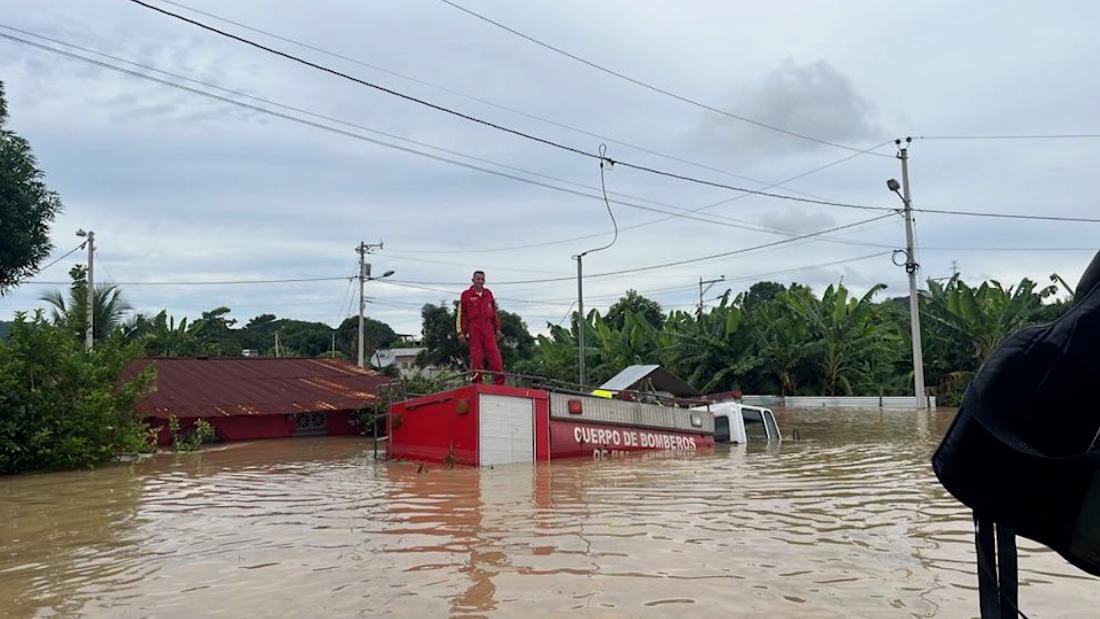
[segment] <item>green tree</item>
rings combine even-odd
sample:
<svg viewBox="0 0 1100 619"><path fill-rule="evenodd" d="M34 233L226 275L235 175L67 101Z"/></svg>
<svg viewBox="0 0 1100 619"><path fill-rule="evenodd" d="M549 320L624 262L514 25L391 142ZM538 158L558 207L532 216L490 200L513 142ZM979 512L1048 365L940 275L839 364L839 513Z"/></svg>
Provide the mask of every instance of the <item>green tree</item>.
<svg viewBox="0 0 1100 619"><path fill-rule="evenodd" d="M40 298L51 306L51 314L54 324L71 332L79 338L83 338L87 328L87 274L85 265L76 265L69 271L73 282L69 291L68 299L59 291L50 291ZM93 339L97 341L104 340L122 326L126 315L133 308L124 300L120 289L114 285L100 285L95 287L93 298Z"/></svg>
<svg viewBox="0 0 1100 619"><path fill-rule="evenodd" d="M522 362L532 357L534 353L535 341L522 317L517 314L502 310L498 310L498 315L500 319L502 335L498 341L498 345L502 355L505 371L517 371Z"/></svg>
<svg viewBox="0 0 1100 619"><path fill-rule="evenodd" d="M422 308L422 345L426 348L418 356L416 362L420 367L432 366L441 368L462 369L468 367L468 345L458 341L454 311L441 302L439 305L426 304ZM498 314L501 324L501 336L498 340L498 344L506 371L520 371L520 367L526 367L522 362L531 358L534 353L535 339L529 332L526 324L518 314L498 309Z"/></svg>
<svg viewBox="0 0 1100 619"><path fill-rule="evenodd" d="M751 313L759 308L763 308L774 302L780 294L787 290L782 284L768 281L762 281L753 284L748 290L739 297L739 305L745 312Z"/></svg>
<svg viewBox="0 0 1100 619"><path fill-rule="evenodd" d="M48 256L52 247L49 237L49 226L63 206L57 194L47 189L42 171L38 169L36 160L27 141L7 128L7 109L3 85L0 81L0 234L3 238L0 248L0 294L38 271L39 266Z"/></svg>
<svg viewBox="0 0 1100 619"><path fill-rule="evenodd" d="M467 346L458 341L455 320L455 313L442 301L439 305L425 304L421 309L422 323L422 344L425 348L418 356L416 362L421 367L433 366L443 368L461 369L467 367Z"/></svg>
<svg viewBox="0 0 1100 619"><path fill-rule="evenodd" d="M101 342L92 353L84 353L79 342L67 329L49 324L38 311L32 319L18 313L7 341L0 345L0 473L11 473L46 468L75 468L89 466L112 459L120 453L141 451L147 448L147 428L138 417L135 403L154 378L151 369L126 382L119 379L126 365L141 354L140 345L124 345L118 337Z"/></svg>
<svg viewBox="0 0 1100 619"><path fill-rule="evenodd" d="M369 360L376 350L390 347L399 341L399 335L387 324L369 317L364 317L364 356ZM358 351L358 316L346 318L337 329L337 348L350 359L357 359Z"/></svg>
<svg viewBox="0 0 1100 619"><path fill-rule="evenodd" d="M659 303L640 294L636 290L628 289L622 298L610 307L604 319L612 329L618 330L623 328L626 312L632 312L636 317L645 321L658 330L663 326L665 319L665 314Z"/></svg>
<svg viewBox="0 0 1100 619"><path fill-rule="evenodd" d="M230 308L221 306L202 313L199 319L193 321L188 329L188 333L198 340L203 354L215 356L240 356L241 348L237 335L232 328L238 321L228 317L231 312Z"/></svg>

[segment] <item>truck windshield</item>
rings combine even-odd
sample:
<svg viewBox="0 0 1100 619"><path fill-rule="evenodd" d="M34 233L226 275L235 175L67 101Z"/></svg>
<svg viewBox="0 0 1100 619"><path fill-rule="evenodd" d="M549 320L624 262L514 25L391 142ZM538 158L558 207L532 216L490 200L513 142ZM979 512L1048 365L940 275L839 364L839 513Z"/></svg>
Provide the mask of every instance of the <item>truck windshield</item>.
<svg viewBox="0 0 1100 619"><path fill-rule="evenodd" d="M768 440L768 433L761 411L757 410L753 410L745 408L742 412L747 440Z"/></svg>

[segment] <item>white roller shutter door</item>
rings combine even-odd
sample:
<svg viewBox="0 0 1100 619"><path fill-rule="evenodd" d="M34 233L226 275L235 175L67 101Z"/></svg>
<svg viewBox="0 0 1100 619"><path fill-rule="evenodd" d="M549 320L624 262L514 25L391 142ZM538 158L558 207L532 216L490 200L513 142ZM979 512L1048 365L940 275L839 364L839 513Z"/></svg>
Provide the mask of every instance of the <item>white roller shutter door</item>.
<svg viewBox="0 0 1100 619"><path fill-rule="evenodd" d="M480 396L478 409L480 440L479 449L481 466L534 461L534 400L527 398L511 397L483 394Z"/></svg>

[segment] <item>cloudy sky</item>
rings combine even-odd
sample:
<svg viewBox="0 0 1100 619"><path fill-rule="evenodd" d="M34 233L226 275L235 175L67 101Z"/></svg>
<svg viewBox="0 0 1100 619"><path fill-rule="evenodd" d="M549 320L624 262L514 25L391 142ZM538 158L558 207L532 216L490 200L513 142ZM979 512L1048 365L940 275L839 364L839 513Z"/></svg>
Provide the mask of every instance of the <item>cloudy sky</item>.
<svg viewBox="0 0 1100 619"><path fill-rule="evenodd" d="M56 257L77 246L79 227L97 232L96 281L119 282L138 311L191 316L225 304L241 322L262 313L335 324L352 312L358 242L385 243L370 259L375 275L394 269L395 276L368 284L368 314L404 333L420 333L419 306L456 297L474 268L484 269L502 307L522 315L534 332L564 319L576 297L576 254L611 243L614 228L601 197L599 161L471 122L232 41L124 0L5 0L0 7L0 33L252 106L248 108L0 37L0 77L7 89L11 128L30 140L49 185L61 195L66 208L52 228ZM893 139L913 135L910 166L915 208L1100 219L1091 176L1100 166L1100 138L963 140L932 137L1098 134L1100 6L1087 2L688 2L460 1L459 5L564 51L671 94L662 94L559 54L436 0L282 2L193 0L148 2L393 90L590 154L604 144L611 159L716 183L817 200L890 208L901 205L884 180L901 175ZM890 250L905 247L904 221L894 215L814 238L791 238L880 217L877 211L776 199L616 166L604 178L620 234L612 247L585 256L585 306L603 309L631 287L673 309L697 303L699 279L727 278L706 297L765 279L823 287L841 280L856 291L885 282L888 296L907 293L906 272L892 264ZM921 278L961 272L968 281L1036 279L1045 284L1055 271L1074 283L1096 247L1100 224L916 213ZM36 299L83 259L79 251L0 299L0 319L40 304ZM295 279L330 281L231 285L163 284Z"/></svg>

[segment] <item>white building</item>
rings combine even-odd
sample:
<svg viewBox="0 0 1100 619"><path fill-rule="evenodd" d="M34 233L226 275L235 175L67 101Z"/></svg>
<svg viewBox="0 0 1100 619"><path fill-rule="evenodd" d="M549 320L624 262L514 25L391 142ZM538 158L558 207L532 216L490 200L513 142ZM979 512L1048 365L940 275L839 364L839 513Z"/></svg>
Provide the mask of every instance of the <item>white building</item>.
<svg viewBox="0 0 1100 619"><path fill-rule="evenodd" d="M372 366L380 370L396 365L400 378L410 378L418 375L422 376L433 377L438 374L439 370L433 367L420 368L416 366L415 361L418 354L426 349L422 347L404 347L400 348L379 349L372 355L370 361Z"/></svg>

